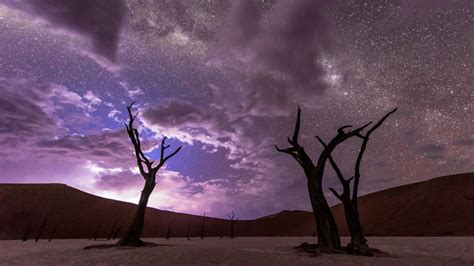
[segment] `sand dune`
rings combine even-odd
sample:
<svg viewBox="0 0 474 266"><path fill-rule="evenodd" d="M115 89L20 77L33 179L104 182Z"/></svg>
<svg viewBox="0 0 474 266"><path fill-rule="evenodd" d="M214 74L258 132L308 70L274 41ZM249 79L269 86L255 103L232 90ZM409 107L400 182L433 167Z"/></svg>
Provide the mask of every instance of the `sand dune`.
<svg viewBox="0 0 474 266"><path fill-rule="evenodd" d="M381 191L360 197L359 205L362 221L369 235L423 236L474 235L474 196L474 173L441 177L422 182ZM107 238L116 219L118 226L122 227L119 237L128 226L134 214L136 205L98 197L61 184L0 184L0 239L19 239L26 230L30 229L34 238L45 217L47 217L47 223L41 238L47 238L57 225L56 238L92 238L97 230L99 238ZM312 213L303 211L284 211L279 213L254 220L239 221L237 225L237 236L309 236L314 234L314 221ZM200 235L201 217L187 214L176 213L149 208L147 211L144 237L163 237L171 225L173 236L185 236L189 225L191 237ZM206 218L206 236L227 236L229 229L228 220ZM342 205L332 207L342 234L347 235L343 214Z"/></svg>

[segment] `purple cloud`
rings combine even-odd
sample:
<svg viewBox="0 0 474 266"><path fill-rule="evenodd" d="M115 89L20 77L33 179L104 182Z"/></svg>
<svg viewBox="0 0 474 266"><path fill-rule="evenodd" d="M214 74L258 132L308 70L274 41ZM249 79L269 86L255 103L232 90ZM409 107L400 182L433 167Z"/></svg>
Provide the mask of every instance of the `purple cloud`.
<svg viewBox="0 0 474 266"><path fill-rule="evenodd" d="M327 88L324 78L325 72L321 64L324 53L331 50L331 31L332 27L328 15L328 9L332 6L329 1L297 0L299 1L281 1L267 11L252 1L237 1L233 3L229 11L227 21L219 36L219 43L223 46L215 54L215 58L213 62L217 65L225 65L240 73L239 94L229 94L229 89L225 89L225 85L220 86L214 84L215 92L222 98L230 97L234 100L225 102L244 114L260 115L273 114L288 115L291 103L296 98L302 99L320 94ZM235 102L243 102L236 106Z"/></svg>
<svg viewBox="0 0 474 266"><path fill-rule="evenodd" d="M100 63L112 66L117 63L117 53L120 34L127 14L127 9L124 0L103 0L99 1L91 0L70 0L66 1L58 0L29 0L25 1L5 0L4 3L9 6L27 13L34 17L40 18L46 21L56 28L63 31L68 31L84 38L90 42L90 47L85 51L81 46L80 50Z"/></svg>

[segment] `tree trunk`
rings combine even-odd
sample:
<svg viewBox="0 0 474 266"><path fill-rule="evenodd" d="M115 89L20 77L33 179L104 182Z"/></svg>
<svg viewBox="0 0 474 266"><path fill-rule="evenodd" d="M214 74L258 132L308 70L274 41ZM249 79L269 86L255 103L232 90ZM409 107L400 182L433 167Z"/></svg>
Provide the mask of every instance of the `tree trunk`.
<svg viewBox="0 0 474 266"><path fill-rule="evenodd" d="M147 206L148 201L151 194L156 184L153 182L146 181L144 188L142 191L140 199L134 219L128 231L125 235L117 244L117 246L132 246L136 247L146 245L140 238L143 230L145 213Z"/></svg>
<svg viewBox="0 0 474 266"><path fill-rule="evenodd" d="M234 237L234 225L233 221L230 221L230 238L233 239Z"/></svg>
<svg viewBox="0 0 474 266"><path fill-rule="evenodd" d="M351 237L351 241L347 247L348 251L355 254L366 255L370 255L370 249L365 238L365 234L359 218L358 212L355 206L352 201L347 197L343 202L346 220Z"/></svg>
<svg viewBox="0 0 474 266"><path fill-rule="evenodd" d="M308 180L308 189L313 212L315 219L318 236L318 247L322 249L331 250L337 250L341 248L339 233L334 218L326 200L322 191L322 189L312 178Z"/></svg>

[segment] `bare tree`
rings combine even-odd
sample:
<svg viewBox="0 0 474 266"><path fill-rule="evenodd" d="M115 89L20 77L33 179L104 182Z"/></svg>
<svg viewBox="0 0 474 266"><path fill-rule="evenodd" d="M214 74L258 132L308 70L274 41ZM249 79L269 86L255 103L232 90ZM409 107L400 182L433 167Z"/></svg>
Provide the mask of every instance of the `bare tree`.
<svg viewBox="0 0 474 266"><path fill-rule="evenodd" d="M128 125L124 123L131 141L134 147L134 151L139 171L145 182L134 219L130 227L125 235L117 244L119 246L132 246L137 247L147 245L140 238L143 229L145 212L149 198L156 185L156 175L158 171L166 162L169 159L175 155L181 150L181 146L169 155L165 156L165 150L171 146L169 145L165 145L166 137L163 138L161 144L160 159L157 165L153 166L154 162L145 155L142 149L138 131L133 125L134 121L138 114L138 111L133 115L131 110L134 103L131 103L127 108L129 119Z"/></svg>
<svg viewBox="0 0 474 266"><path fill-rule="evenodd" d="M38 233L36 237L35 241L38 242L43 231L47 223L47 217L46 215L41 225L40 226Z"/></svg>
<svg viewBox="0 0 474 266"><path fill-rule="evenodd" d="M51 241L54 237L56 234L58 227L58 225L56 225L53 229L52 233L51 233L49 238L48 241L51 242Z"/></svg>
<svg viewBox="0 0 474 266"><path fill-rule="evenodd" d="M31 226L27 225L29 226L25 227L24 232L23 230L22 241L27 241L31 233Z"/></svg>
<svg viewBox="0 0 474 266"><path fill-rule="evenodd" d="M171 237L172 227L172 225L169 225L167 230L165 238L168 239Z"/></svg>
<svg viewBox="0 0 474 266"><path fill-rule="evenodd" d="M357 201L358 190L360 179L360 167L364 152L366 150L370 135L379 127L380 127L387 118L397 110L396 108L388 113L373 126L369 129L365 135L360 134L356 135L364 140L359 151L355 166L355 172L353 177L346 179L339 168L332 156L329 157L330 163L334 170L341 184L343 189L342 193L338 193L334 188L330 188L331 192L343 203L346 220L351 236L351 240L346 249L351 253L363 255L372 255L372 254L366 240L365 235L359 216ZM324 148L328 146L326 144L321 138L317 136L317 138ZM351 189L350 184L353 179L354 181L352 191L352 198L351 195Z"/></svg>
<svg viewBox="0 0 474 266"><path fill-rule="evenodd" d="M340 238L337 226L326 199L323 192L322 181L324 173L325 165L330 156L332 151L341 143L352 137L359 135L362 130L370 124L370 123L351 131L345 132L344 130L351 127L350 125L342 126L337 130L337 134L325 147L321 153L316 164L312 160L307 154L302 146L298 142L300 128L301 110L298 106L296 123L292 139L288 137L288 141L291 147L285 149L281 149L275 145L277 151L289 154L298 162L303 169L307 180L307 186L313 211L315 217L316 227L318 235L318 248L322 251L329 251L341 249Z"/></svg>
<svg viewBox="0 0 474 266"><path fill-rule="evenodd" d="M98 226L94 234L94 238L93 236L94 241L96 241L99 233L102 227L103 226L99 225Z"/></svg>
<svg viewBox="0 0 474 266"><path fill-rule="evenodd" d="M236 225L238 220L235 216L235 214L233 210L231 215L228 215L230 228L230 238L233 239L235 235L235 225Z"/></svg>
<svg viewBox="0 0 474 266"><path fill-rule="evenodd" d="M114 234L115 233L115 229L117 225L118 221L119 220L115 219L114 223L111 229L109 234L108 235L107 240L110 240Z"/></svg>
<svg viewBox="0 0 474 266"><path fill-rule="evenodd" d="M115 240L122 227L120 226L118 226L114 233L113 238L113 240Z"/></svg>
<svg viewBox="0 0 474 266"><path fill-rule="evenodd" d="M191 240L190 237L190 222L188 222L187 231L186 236L187 240Z"/></svg>

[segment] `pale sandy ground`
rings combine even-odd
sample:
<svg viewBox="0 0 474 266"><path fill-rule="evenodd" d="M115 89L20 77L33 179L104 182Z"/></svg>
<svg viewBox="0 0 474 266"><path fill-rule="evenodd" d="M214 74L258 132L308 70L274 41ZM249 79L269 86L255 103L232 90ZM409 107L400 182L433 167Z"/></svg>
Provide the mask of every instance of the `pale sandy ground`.
<svg viewBox="0 0 474 266"><path fill-rule="evenodd" d="M165 246L142 248L116 248L104 250L82 250L84 246L93 244L114 243L109 241L71 240L55 240L48 242L44 240L37 243L33 241L22 242L18 240L14 241L0 241L0 265L128 265L470 265L474 265L474 237L369 237L369 243L373 247L386 251L394 256L390 258L374 258L346 255L329 255L325 254L315 257L302 253L298 253L292 248L302 242L314 242L316 238L310 237L240 237L236 239L207 238L203 240L194 237L189 241L183 238L159 239L145 239ZM346 242L347 238L342 239Z"/></svg>

